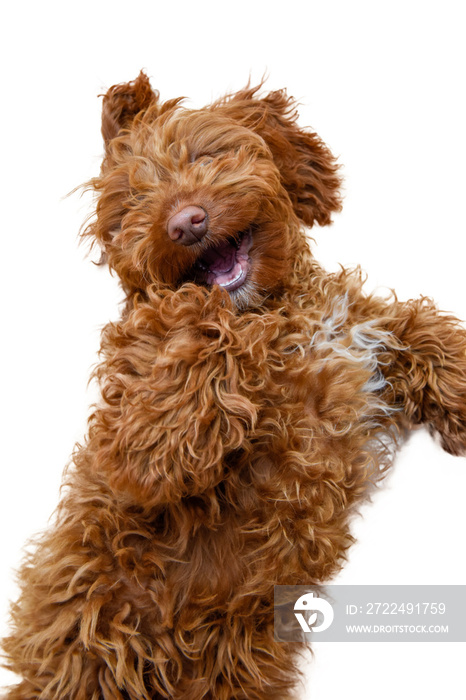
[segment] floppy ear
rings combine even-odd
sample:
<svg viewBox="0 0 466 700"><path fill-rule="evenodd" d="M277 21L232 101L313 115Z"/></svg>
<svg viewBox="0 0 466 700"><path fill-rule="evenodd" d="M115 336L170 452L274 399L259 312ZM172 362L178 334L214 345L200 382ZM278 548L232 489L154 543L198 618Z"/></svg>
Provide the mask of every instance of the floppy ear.
<svg viewBox="0 0 466 700"><path fill-rule="evenodd" d="M256 95L261 86L253 88L248 88L231 96L219 104L229 115L261 136L270 148L274 160L281 175L282 183L288 192L297 216L308 226L312 226L316 220L320 225L331 224L331 213L341 210L341 199L340 194L341 180L338 174L339 167L333 155L316 133L299 128L296 122L297 112L294 100L288 96L284 90L275 91L260 99Z"/></svg>
<svg viewBox="0 0 466 700"><path fill-rule="evenodd" d="M141 71L138 77L133 81L112 86L103 97L102 118L102 134L106 146L124 128L129 128L136 115L147 110L149 106L155 103L158 99L158 93L152 90L148 77Z"/></svg>

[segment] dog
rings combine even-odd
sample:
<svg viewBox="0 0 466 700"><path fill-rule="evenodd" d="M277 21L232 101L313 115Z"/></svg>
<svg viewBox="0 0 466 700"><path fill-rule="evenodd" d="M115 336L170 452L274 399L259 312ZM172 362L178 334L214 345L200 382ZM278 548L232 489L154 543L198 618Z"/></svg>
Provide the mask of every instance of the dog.
<svg viewBox="0 0 466 700"><path fill-rule="evenodd" d="M2 644L7 666L21 678L7 693L8 700L275 700L291 697L298 677L297 660L304 644L274 640L273 585L320 585L339 571L351 541L350 516L386 471L407 430L424 423L446 451L459 456L466 451L466 333L456 318L440 313L426 297L406 303L364 293L360 271L325 272L312 256L304 227L329 224L341 207L339 164L317 134L298 126L296 104L283 90L262 94L263 85L243 89L199 110L187 109L180 98L163 102L142 71L135 81L111 87L103 97L102 132L106 149L100 174L86 185L96 193L96 212L81 234L100 248L103 263L119 276L126 300L120 319L104 328L98 377L102 397L90 416L87 440L73 451L54 525L40 540L20 571L21 595L12 609L12 630Z"/></svg>

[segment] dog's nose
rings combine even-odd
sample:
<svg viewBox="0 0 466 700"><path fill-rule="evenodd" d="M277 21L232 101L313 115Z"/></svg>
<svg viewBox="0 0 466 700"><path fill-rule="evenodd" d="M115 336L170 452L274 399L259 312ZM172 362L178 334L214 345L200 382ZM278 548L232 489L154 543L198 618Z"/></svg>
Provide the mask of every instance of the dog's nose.
<svg viewBox="0 0 466 700"><path fill-rule="evenodd" d="M187 246L189 246L201 240L207 231L207 213L201 207L192 205L185 207L174 215L169 219L167 229L170 239L176 243Z"/></svg>

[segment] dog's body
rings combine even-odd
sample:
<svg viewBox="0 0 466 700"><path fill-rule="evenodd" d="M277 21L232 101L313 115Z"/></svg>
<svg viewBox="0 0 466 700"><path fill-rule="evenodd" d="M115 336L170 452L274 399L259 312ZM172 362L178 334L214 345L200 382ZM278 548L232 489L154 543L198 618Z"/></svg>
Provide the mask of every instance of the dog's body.
<svg viewBox="0 0 466 700"><path fill-rule="evenodd" d="M185 110L177 100L161 104L142 73L135 82L111 88L104 99L103 126L106 153L100 176L91 184L99 194L96 220L85 231L100 242L106 262L119 274L128 299L121 321L104 329L99 371L103 399L91 417L87 442L76 450L54 529L46 534L22 571L22 596L13 611L14 629L3 643L9 667L24 679L6 696L11 700L201 700L284 700L297 680L294 656L300 645L273 641L273 585L320 583L335 574L350 543L348 516L387 466L405 429L424 422L451 454L466 450L466 333L454 318L440 315L431 301L423 299L405 304L364 295L359 273L326 274L312 258L302 225L329 224L331 213L340 208L338 172L333 157L315 134L297 129L292 103L281 91L259 99L256 89L247 89L200 111Z"/></svg>

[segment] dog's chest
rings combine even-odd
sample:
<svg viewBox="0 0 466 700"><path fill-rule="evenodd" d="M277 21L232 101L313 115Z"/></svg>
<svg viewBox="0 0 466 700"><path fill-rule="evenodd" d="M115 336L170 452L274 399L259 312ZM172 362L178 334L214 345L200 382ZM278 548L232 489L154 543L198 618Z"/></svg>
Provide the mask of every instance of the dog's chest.
<svg viewBox="0 0 466 700"><path fill-rule="evenodd" d="M382 397L387 384L384 373L387 355L392 343L391 335L373 320L357 321L350 317L346 296L334 300L329 311L301 318L301 323L277 318L273 329L264 326L262 336L265 341L254 352L254 343L234 360L238 363L238 375L242 378L241 391L254 402L262 406L274 407L279 412L301 411L303 418L310 418L314 421L345 421L350 413L355 421L390 411ZM261 335L261 318L255 324L251 322L243 330L245 338L253 340Z"/></svg>

